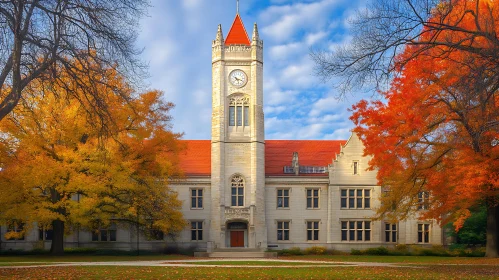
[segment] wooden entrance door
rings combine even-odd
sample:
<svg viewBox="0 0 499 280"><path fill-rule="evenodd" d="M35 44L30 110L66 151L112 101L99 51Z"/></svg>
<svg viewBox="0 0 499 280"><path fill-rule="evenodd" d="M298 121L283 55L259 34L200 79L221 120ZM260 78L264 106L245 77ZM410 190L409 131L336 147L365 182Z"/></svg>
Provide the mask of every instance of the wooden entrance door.
<svg viewBox="0 0 499 280"><path fill-rule="evenodd" d="M244 231L231 231L230 237L230 241L231 247L244 247Z"/></svg>

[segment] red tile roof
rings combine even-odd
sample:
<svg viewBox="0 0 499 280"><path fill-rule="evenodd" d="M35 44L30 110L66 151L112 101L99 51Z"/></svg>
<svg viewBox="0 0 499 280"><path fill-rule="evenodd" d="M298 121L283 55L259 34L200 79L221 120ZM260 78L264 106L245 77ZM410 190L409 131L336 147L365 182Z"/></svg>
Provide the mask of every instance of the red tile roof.
<svg viewBox="0 0 499 280"><path fill-rule="evenodd" d="M237 44L242 45L251 45L251 43L243 23L238 13L235 18L231 28L225 40L225 45L233 45Z"/></svg>
<svg viewBox="0 0 499 280"><path fill-rule="evenodd" d="M284 166L291 166L293 152L298 152L300 166L326 166L331 163L335 157L340 151L340 147L346 143L346 140L266 140L265 149L265 172L267 176L276 176L293 175L291 174L284 174L283 170ZM187 148L180 156L180 165L187 176L209 176L211 173L211 140L181 140L186 144ZM302 176L317 176L317 174L299 174Z"/></svg>

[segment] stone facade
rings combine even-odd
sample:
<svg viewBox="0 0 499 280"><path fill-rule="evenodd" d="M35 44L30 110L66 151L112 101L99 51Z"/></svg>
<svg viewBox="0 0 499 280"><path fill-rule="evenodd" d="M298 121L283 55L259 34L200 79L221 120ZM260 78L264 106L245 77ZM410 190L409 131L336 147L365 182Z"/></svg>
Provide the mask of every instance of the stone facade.
<svg viewBox="0 0 499 280"><path fill-rule="evenodd" d="M382 190L377 184L376 171L366 171L369 159L363 156L363 144L354 133L348 141L265 141L264 134L263 91L263 43L254 24L252 40L248 38L238 14L229 34L230 42L239 41L243 43L226 44L220 25L212 45L212 137L202 149L211 149L208 174L194 170L185 170L188 178L171 186L178 194L183 203L184 218L192 224L176 237L153 241L137 235L133 228L115 228L114 240L93 240L90 232L79 231L65 238L66 247L93 247L132 250L136 249L161 250L166 244L209 251L233 247L259 250L317 246L345 250L400 244L443 244L442 229L433 221L421 221L416 218L390 225L384 221L372 221ZM6 228L1 226L2 249L19 248L23 249L48 248L50 244L35 231L27 235L24 240L8 241L3 238ZM199 155L193 150L191 157L196 161ZM232 77L236 70L240 76Z"/></svg>

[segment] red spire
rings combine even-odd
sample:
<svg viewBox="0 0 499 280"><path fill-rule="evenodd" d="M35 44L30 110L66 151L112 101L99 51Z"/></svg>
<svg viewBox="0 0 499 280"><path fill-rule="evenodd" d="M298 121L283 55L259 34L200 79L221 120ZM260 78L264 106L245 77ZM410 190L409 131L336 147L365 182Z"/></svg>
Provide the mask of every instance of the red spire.
<svg viewBox="0 0 499 280"><path fill-rule="evenodd" d="M245 28L243 23L239 15L240 14L236 14L234 21L225 41L225 45L236 45L234 44L242 45L246 45L250 46L251 44Z"/></svg>

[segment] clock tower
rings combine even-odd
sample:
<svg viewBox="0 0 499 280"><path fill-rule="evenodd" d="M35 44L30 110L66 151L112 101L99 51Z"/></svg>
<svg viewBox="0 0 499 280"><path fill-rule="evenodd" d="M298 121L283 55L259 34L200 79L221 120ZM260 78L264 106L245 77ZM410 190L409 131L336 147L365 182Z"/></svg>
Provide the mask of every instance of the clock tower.
<svg viewBox="0 0 499 280"><path fill-rule="evenodd" d="M238 12L225 40L220 24L212 47L212 127L211 150L211 189L212 207L209 240L214 249L234 247L267 249L267 234L265 220L265 203L264 199L265 173L263 94L263 42L260 40L256 23L253 28L252 38L250 39Z"/></svg>

